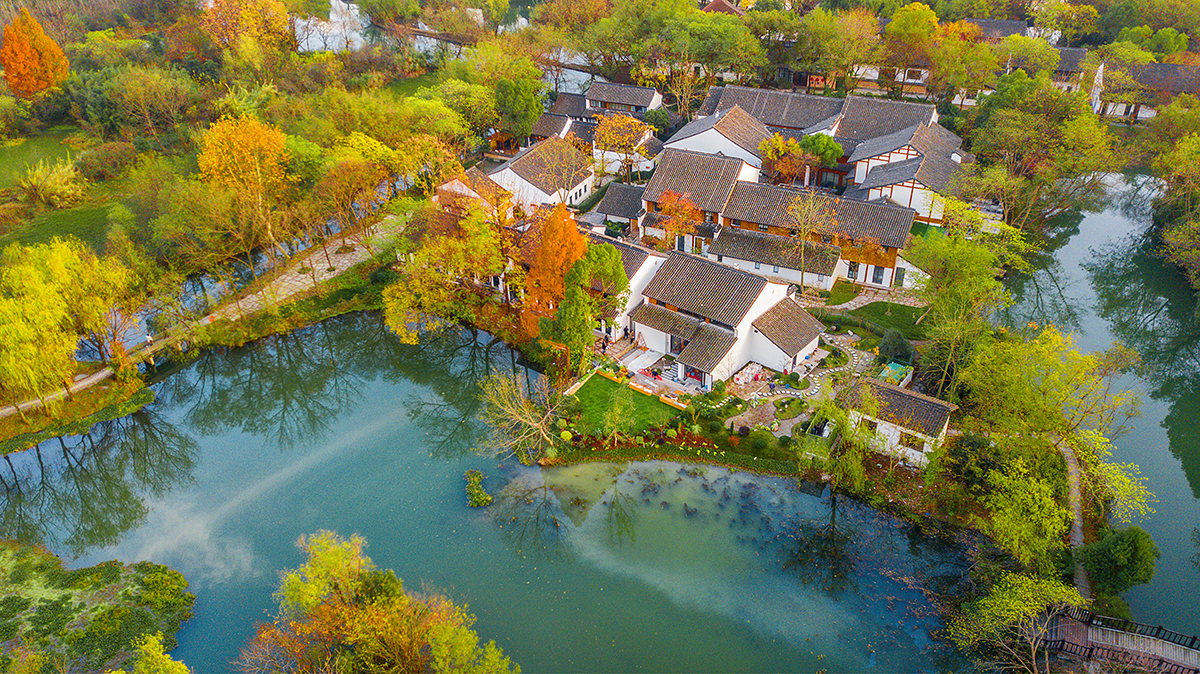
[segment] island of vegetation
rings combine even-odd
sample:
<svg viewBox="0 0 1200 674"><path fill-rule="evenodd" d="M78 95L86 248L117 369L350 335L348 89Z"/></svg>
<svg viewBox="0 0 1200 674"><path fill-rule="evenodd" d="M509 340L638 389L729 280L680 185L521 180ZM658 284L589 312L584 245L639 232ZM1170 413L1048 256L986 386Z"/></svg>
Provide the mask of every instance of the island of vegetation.
<svg viewBox="0 0 1200 674"><path fill-rule="evenodd" d="M0 430L5 454L133 412L154 398L143 386L158 362L291 330L349 311L376 309L405 344L466 323L491 331L544 368L543 379L489 376L481 392L490 435L479 451L545 464L654 458L711 463L814 480L946 535L976 529L970 592L947 606L948 636L982 661L1003 661L1034 673L1050 669L1049 623L1088 605L1101 616L1130 617L1119 593L1151 578L1159 549L1135 523L1154 502L1134 466L1114 462L1110 445L1139 402L1117 382L1139 363L1126 346L1085 354L1055 325L996 326L992 319L1011 301L1002 274L1027 269L1054 217L1102 203L1109 175L1139 162L1164 181L1155 211L1165 253L1200 287L1200 55L1200 14L1193 6L1160 0L1044 2L1019 10L999 1L756 3L643 0L548 0L536 3L365 0L332 13L322 0L61 1L4 7L0 125L10 177L0 179ZM508 671L511 663L469 629L473 618L443 597L413 595L363 555L364 541L323 532L300 542L309 561L283 578L279 612L243 651L243 670ZM192 604L179 575L145 562L66 571L52 555L12 543L0 620L7 664L33 672L53 667L178 666L164 655ZM488 507L480 473L467 474L470 505Z"/></svg>

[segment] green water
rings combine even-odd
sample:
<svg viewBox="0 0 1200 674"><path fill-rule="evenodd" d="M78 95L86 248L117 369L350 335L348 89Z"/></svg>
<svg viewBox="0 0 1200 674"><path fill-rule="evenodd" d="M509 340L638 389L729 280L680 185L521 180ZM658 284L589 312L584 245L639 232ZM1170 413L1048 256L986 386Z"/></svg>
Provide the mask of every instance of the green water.
<svg viewBox="0 0 1200 674"><path fill-rule="evenodd" d="M1157 185L1145 176L1114 176L1110 182L1112 203L1105 211L1066 218L1050 231L1046 253L1038 260L1036 274L1010 279L1009 286L1018 300L1003 318L1010 326L1053 323L1074 333L1081 350L1102 350L1119 340L1141 355L1142 369L1122 383L1143 395L1142 415L1130 421L1130 432L1114 440L1114 455L1118 461L1137 463L1159 501L1155 513L1139 525L1151 533L1163 554L1152 582L1125 594L1136 620L1200 635L1200 615L1194 595L1200 586L1200 327L1196 297L1179 273L1157 255L1161 245L1151 234L1150 203Z"/></svg>
<svg viewBox="0 0 1200 674"><path fill-rule="evenodd" d="M226 671L258 621L267 617L279 570L299 564L296 537L320 529L363 534L377 565L395 570L410 588L433 587L470 606L482 636L494 640L528 672L665 671L933 671L957 665L954 654L930 635L942 625L922 591L951 592L965 570L958 548L853 502L786 480L654 462L544 470L484 459L467 452L477 438L477 381L490 370L521 371L512 351L483 333L466 332L413 347L399 344L375 314L358 314L235 350L206 354L155 384L159 399L144 412L97 428L88 436L49 442L0 466L5 498L0 534L41 542L80 565L111 558L160 561L184 572L197 595L196 616L181 631L176 655L200 672ZM498 502L483 511L467 508L462 473L479 467Z"/></svg>

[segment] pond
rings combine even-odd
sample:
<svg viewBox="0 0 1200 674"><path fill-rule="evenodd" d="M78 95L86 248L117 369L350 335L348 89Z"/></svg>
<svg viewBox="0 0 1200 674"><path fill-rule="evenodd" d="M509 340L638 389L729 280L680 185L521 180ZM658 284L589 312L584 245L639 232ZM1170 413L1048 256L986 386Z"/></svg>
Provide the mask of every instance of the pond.
<svg viewBox="0 0 1200 674"><path fill-rule="evenodd" d="M1049 231L1045 254L1037 261L1035 273L1008 279L1016 301L1006 312L1003 321L1017 329L1031 321L1041 324L1052 323L1075 334L1078 347L1085 351L1103 350L1118 341L1136 350L1143 361L1139 372L1124 379L1123 385L1139 392L1144 400L1140 416L1129 421L1129 432L1113 440L1116 460L1138 464L1159 501L1154 506L1157 512L1138 524L1151 533L1162 553L1153 582L1125 593L1135 620L1200 635L1200 612L1196 611L1195 592L1200 586L1200 329L1196 296L1178 271L1158 255L1161 245L1152 234L1150 203L1159 186L1145 175L1110 176L1110 204L1104 211L1065 218Z"/></svg>
<svg viewBox="0 0 1200 674"><path fill-rule="evenodd" d="M5 485L0 534L43 543L76 566L113 558L162 562L184 572L197 596L195 617L181 630L175 655L200 672L226 671L258 621L268 617L279 570L300 564L296 537L321 529L363 534L378 566L394 569L410 588L438 588L476 613L479 634L498 643L527 672L616 671L932 671L956 666L956 655L933 636L941 624L925 592L952 592L965 570L959 546L923 535L902 521L796 481L669 463L595 464L546 470L482 458L469 452L478 438L478 381L491 370L523 371L514 352L486 334L467 330L415 346L400 345L376 314L360 313L237 349L203 354L154 383L158 399L142 413L97 427L88 436L50 441L0 466ZM466 507L464 470L480 468L498 502L480 511Z"/></svg>

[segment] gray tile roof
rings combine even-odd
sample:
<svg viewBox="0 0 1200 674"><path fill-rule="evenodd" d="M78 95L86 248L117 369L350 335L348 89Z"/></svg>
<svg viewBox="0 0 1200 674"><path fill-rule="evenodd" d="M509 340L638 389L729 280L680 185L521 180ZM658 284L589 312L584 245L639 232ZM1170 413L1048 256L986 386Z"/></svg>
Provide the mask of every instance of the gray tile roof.
<svg viewBox="0 0 1200 674"><path fill-rule="evenodd" d="M836 136L862 141L888 135L917 124L927 124L933 121L937 109L934 105L905 102L887 99L858 96L850 96L845 99L845 105L842 109L842 117L837 126Z"/></svg>
<svg viewBox="0 0 1200 674"><path fill-rule="evenodd" d="M717 255L782 267L794 270L801 270L801 256L796 239L767 233L736 228L722 227L719 235L709 246L708 255ZM828 246L806 242L802 270L811 274L832 275L840 255L840 249L835 246Z"/></svg>
<svg viewBox="0 0 1200 674"><path fill-rule="evenodd" d="M1081 64L1087 53L1087 48L1057 48L1060 55L1060 60L1056 70L1057 73L1071 74L1079 73L1083 70Z"/></svg>
<svg viewBox="0 0 1200 674"><path fill-rule="evenodd" d="M565 115L574 118L580 118L589 116L586 106L586 100L584 96L580 94L564 93L559 93L554 103L551 107L549 111L553 113Z"/></svg>
<svg viewBox="0 0 1200 674"><path fill-rule="evenodd" d="M657 91L652 88L606 82L594 81L589 87L585 95L587 99L597 101L635 106L647 107L652 103Z"/></svg>
<svg viewBox="0 0 1200 674"><path fill-rule="evenodd" d="M572 120L569 116L551 112L546 112L541 115L532 126L530 135L545 138L560 135L567 127Z"/></svg>
<svg viewBox="0 0 1200 674"><path fill-rule="evenodd" d="M581 152L570 142L560 138L554 137L536 143L496 169L493 174L507 167L523 179L547 194L552 195L560 189L571 189L580 184L591 171L591 158Z"/></svg>
<svg viewBox="0 0 1200 674"><path fill-rule="evenodd" d="M850 393L852 405L858 406L864 399L863 393L868 391L878 405L878 412L875 417L931 437L938 436L949 419L951 413L959 408L956 405L874 379L865 379Z"/></svg>
<svg viewBox="0 0 1200 674"><path fill-rule="evenodd" d="M644 296L675 307L694 315L706 318L729 327L737 327L766 286L766 280L762 277L692 255L672 251L643 292Z"/></svg>
<svg viewBox="0 0 1200 674"><path fill-rule="evenodd" d="M1151 91L1174 95L1181 93L1190 93L1194 95L1200 95L1200 66L1165 63L1152 63L1150 64L1129 66L1128 71L1130 75L1139 85Z"/></svg>
<svg viewBox="0 0 1200 674"><path fill-rule="evenodd" d="M588 238L592 244L609 244L616 248L621 256L623 265L627 278L632 278L651 255L650 251L640 247L631 245L610 237L593 233L587 233Z"/></svg>
<svg viewBox="0 0 1200 674"><path fill-rule="evenodd" d="M903 183L907 181L916 179L918 173L921 167L923 157L916 157L905 161L895 162L875 167L867 174L863 182L858 184L858 189L868 189Z"/></svg>
<svg viewBox="0 0 1200 674"><path fill-rule="evenodd" d="M599 213L616 217L631 219L636 219L643 211L642 196L645 190L645 186L636 186L613 182L609 184L605 194L595 209Z"/></svg>
<svg viewBox="0 0 1200 674"><path fill-rule="evenodd" d="M675 149L664 149L660 156L659 163L645 190L644 199L651 202L659 202L665 192L674 192L685 196L700 210L719 213L733 189L744 162L740 159Z"/></svg>
<svg viewBox="0 0 1200 674"><path fill-rule="evenodd" d="M779 302L754 321L752 325L787 355L794 356L811 343L824 331L825 326L810 314L792 297L787 297Z"/></svg>
<svg viewBox="0 0 1200 674"><path fill-rule="evenodd" d="M726 110L738 106L768 126L777 126L795 129L809 128L839 114L843 107L844 99L773 90L731 86L725 87L714 107L714 112Z"/></svg>
<svg viewBox="0 0 1200 674"><path fill-rule="evenodd" d="M698 135L711 129L716 131L739 147L758 157L761 142L770 138L771 134L761 122L737 105L720 111L706 117L696 119L683 127L668 140L668 144Z"/></svg>
<svg viewBox="0 0 1200 674"><path fill-rule="evenodd" d="M912 143L913 138L920 126L914 125L893 133L868 140L858 145L848 159L848 163L854 163L861 160L892 152Z"/></svg>
<svg viewBox="0 0 1200 674"><path fill-rule="evenodd" d="M700 324L698 329L689 342L681 351L677 357L677 361L705 372L711 373L730 350L737 340L736 334L729 330L709 324Z"/></svg>
<svg viewBox="0 0 1200 674"><path fill-rule="evenodd" d="M962 20L979 26L982 37L995 40L1002 39L1011 35L1025 35L1028 27L1026 21L966 18Z"/></svg>
<svg viewBox="0 0 1200 674"><path fill-rule="evenodd" d="M793 221L789 212L790 205L802 194L811 194L813 198L826 201L835 221L831 228L833 232L853 240L871 239L882 246L901 248L905 246L915 215L912 209L875 202L867 202L755 183L739 182L733 191L722 215L745 222L789 227ZM869 177L884 166L873 170Z"/></svg>

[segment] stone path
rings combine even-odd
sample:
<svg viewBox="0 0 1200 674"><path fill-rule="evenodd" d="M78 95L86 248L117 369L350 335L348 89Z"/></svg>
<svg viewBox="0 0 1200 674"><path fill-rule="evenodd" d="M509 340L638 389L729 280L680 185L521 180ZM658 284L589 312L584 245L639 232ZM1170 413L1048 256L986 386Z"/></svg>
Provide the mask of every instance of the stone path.
<svg viewBox="0 0 1200 674"><path fill-rule="evenodd" d="M339 238L326 244L326 248L315 246L289 260L277 277L260 290L235 302L228 302L201 320L203 324L214 322L218 318L234 319L252 314L336 277L358 264L368 260L374 256L371 249L377 251L405 230L406 222L397 216L386 216L375 228L375 233L365 238L370 245L370 249L355 235ZM353 249L343 253L335 252L344 246ZM311 272L305 269L311 266Z"/></svg>
<svg viewBox="0 0 1200 674"><path fill-rule="evenodd" d="M214 322L217 318L238 319L312 288L341 274L352 267L374 256L362 243L360 235L356 232L326 243L330 259L325 259L325 249L316 246L298 254L287 262L277 277L259 291L235 302L229 302L202 319L200 325ZM377 224L375 233L366 239L376 251L404 231L407 221L397 216L386 216ZM182 338L187 330L175 330L172 336L162 334L154 336L155 342L151 345L141 344L139 349L130 350L129 356L136 361L150 356ZM113 377L114 369L106 367L72 383L69 390L73 394ZM0 408L0 419L22 412L38 409L44 405L41 399L32 399ZM59 400L66 396L66 391L60 389L44 396L47 403ZM334 252L343 246L350 246L353 250L340 254ZM309 264L315 265L314 273L299 271Z"/></svg>
<svg viewBox="0 0 1200 674"><path fill-rule="evenodd" d="M1077 459L1073 451L1065 442L1061 442L1059 448L1067 464L1069 487L1069 498L1072 517L1070 540L1072 548L1078 548L1085 544L1083 527L1082 502L1080 487L1080 470ZM1089 578L1082 564L1076 563L1074 573L1074 582L1081 595L1086 599L1090 599L1092 595Z"/></svg>
<svg viewBox="0 0 1200 674"><path fill-rule="evenodd" d="M859 295L847 302L839 305L827 306L826 299L818 296L801 295L797 294L797 298L804 307L820 307L827 308L832 311L844 312L859 308L875 302L888 302L915 307L919 307L927 305L912 290L899 288L885 289L866 287L861 287Z"/></svg>

